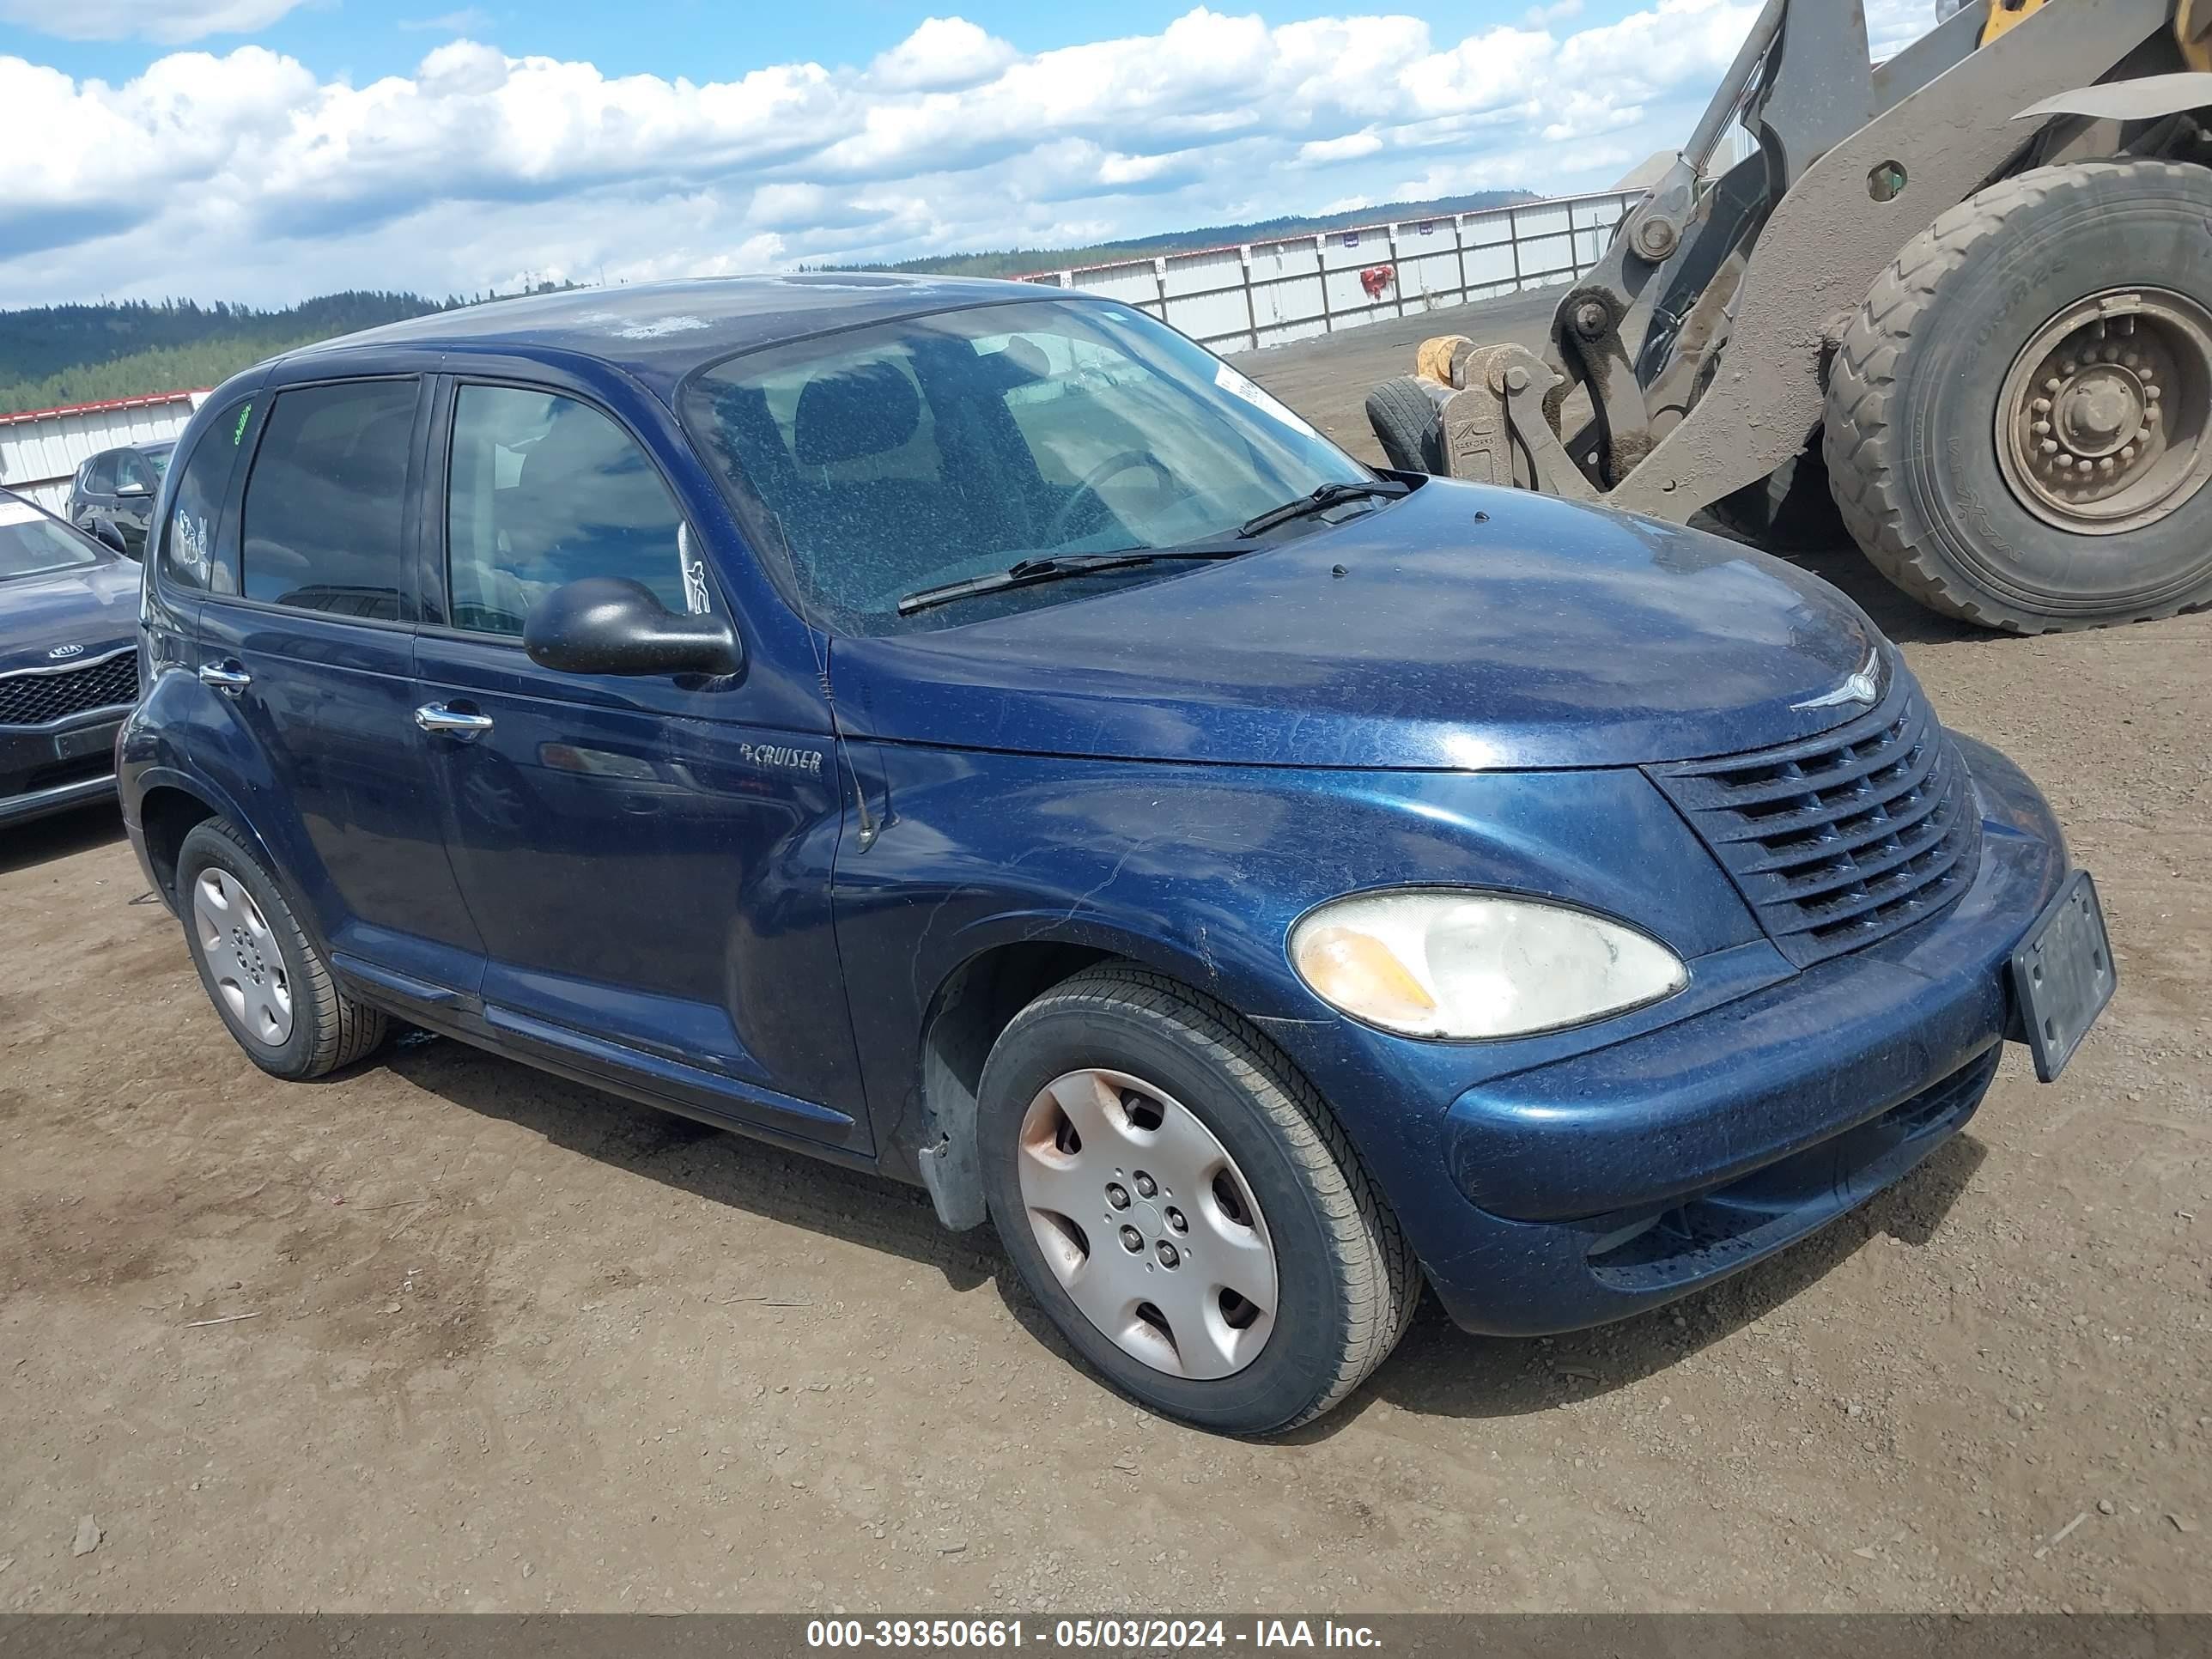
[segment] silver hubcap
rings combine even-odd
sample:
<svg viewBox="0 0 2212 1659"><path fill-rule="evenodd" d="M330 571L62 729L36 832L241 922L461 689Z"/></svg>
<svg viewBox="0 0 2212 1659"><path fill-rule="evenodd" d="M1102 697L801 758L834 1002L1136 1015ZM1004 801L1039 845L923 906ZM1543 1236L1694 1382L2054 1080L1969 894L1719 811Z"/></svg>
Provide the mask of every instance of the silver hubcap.
<svg viewBox="0 0 2212 1659"><path fill-rule="evenodd" d="M1107 1069L1065 1073L1045 1086L1024 1113L1018 1152L1020 1188L1032 1230L1047 1262L1084 1316L1124 1351L1163 1373L1196 1379L1226 1377L1253 1363L1271 1335L1278 1294L1276 1259L1263 1217L1235 1162L1206 1124L1165 1091L1132 1075Z"/></svg>
<svg viewBox="0 0 2212 1659"><path fill-rule="evenodd" d="M201 875L193 891L193 923L203 957L220 997L240 1026L259 1042L273 1047L285 1042L293 1027L292 998L282 957L267 922L248 891L227 872L211 867Z"/></svg>

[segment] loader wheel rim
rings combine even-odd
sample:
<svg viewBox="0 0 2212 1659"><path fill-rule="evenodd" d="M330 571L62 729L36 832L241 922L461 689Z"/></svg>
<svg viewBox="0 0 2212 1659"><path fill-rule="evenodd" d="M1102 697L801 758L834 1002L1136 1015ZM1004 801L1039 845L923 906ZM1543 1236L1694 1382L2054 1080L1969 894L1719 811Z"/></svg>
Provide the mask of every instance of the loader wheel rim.
<svg viewBox="0 0 2212 1659"><path fill-rule="evenodd" d="M2114 289L2077 300L2051 319L2021 349L2000 391L1996 414L1996 448L2002 474L2020 503L2048 524L2075 534L2115 535L2150 525L2179 509L2212 478L2212 312L2190 296L2155 289Z"/></svg>

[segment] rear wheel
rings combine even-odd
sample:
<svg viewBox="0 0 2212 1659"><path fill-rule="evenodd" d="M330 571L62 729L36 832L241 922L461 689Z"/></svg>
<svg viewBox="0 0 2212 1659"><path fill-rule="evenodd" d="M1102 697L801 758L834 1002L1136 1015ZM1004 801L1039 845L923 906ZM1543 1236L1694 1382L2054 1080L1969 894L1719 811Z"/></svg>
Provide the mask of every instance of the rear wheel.
<svg viewBox="0 0 2212 1659"><path fill-rule="evenodd" d="M1154 973L1119 967L1091 970L1048 991L1017 1015L994 1048L982 1077L978 1121L991 1213L1017 1270L1064 1336L1109 1381L1150 1408L1218 1431L1258 1435L1291 1429L1338 1404L1389 1354L1411 1319L1419 1275L1397 1225L1326 1106L1259 1034L1213 1000Z"/></svg>
<svg viewBox="0 0 2212 1659"><path fill-rule="evenodd" d="M289 1080L316 1078L363 1058L381 1043L386 1030L386 1015L352 999L338 985L275 881L237 830L219 817L196 825L181 842L176 865L176 890L190 952L211 1001L242 1049L264 1071Z"/></svg>
<svg viewBox="0 0 2212 1659"><path fill-rule="evenodd" d="M1978 192L1910 241L1870 291L1836 353L1827 394L1824 449L1835 500L1856 542L1888 579L1931 608L1988 626L2028 633L2159 617L2212 600L2212 173L2192 165L2131 160L2037 168Z"/></svg>

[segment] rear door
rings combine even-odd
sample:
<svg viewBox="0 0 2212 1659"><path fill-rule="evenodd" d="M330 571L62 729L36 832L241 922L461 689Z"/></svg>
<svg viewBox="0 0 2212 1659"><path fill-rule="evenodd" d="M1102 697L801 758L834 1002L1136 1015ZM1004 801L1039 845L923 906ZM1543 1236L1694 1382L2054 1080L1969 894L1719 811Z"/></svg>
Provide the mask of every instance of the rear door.
<svg viewBox="0 0 2212 1659"><path fill-rule="evenodd" d="M443 542L428 566L416 664L455 871L486 945L483 1018L510 1042L550 1060L793 1138L866 1151L870 1146L829 912L830 879L842 804L830 734L769 728L745 678L622 678L569 674L536 665L521 647L531 606L562 584L592 575L641 581L672 611L726 609L727 601L650 450L603 404L540 385L453 382L440 421L444 511L425 514L424 537Z"/></svg>
<svg viewBox="0 0 2212 1659"><path fill-rule="evenodd" d="M412 654L416 608L410 493L420 487L428 412L427 383L414 376L293 385L275 390L245 437L252 452L240 501L236 582L211 581L200 615L198 674L222 698L254 819L345 970L368 969L386 992L433 1003L472 994L483 951L447 859L426 736L415 723Z"/></svg>

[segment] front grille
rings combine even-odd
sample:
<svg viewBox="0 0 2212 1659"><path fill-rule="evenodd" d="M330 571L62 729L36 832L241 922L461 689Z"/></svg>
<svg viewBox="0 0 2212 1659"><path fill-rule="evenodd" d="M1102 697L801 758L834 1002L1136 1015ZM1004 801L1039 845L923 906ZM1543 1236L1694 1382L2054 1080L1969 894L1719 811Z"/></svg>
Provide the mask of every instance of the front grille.
<svg viewBox="0 0 2212 1659"><path fill-rule="evenodd" d="M1881 706L1817 738L1768 750L1645 769L1715 852L1771 939L1795 964L1804 966L1872 944L1947 908L1973 880L1980 850L1980 822L1958 751L1910 676L1899 671Z"/></svg>
<svg viewBox="0 0 2212 1659"><path fill-rule="evenodd" d="M40 726L96 709L130 706L137 701L137 680L135 649L125 649L102 659L58 670L33 669L0 676L0 726Z"/></svg>

